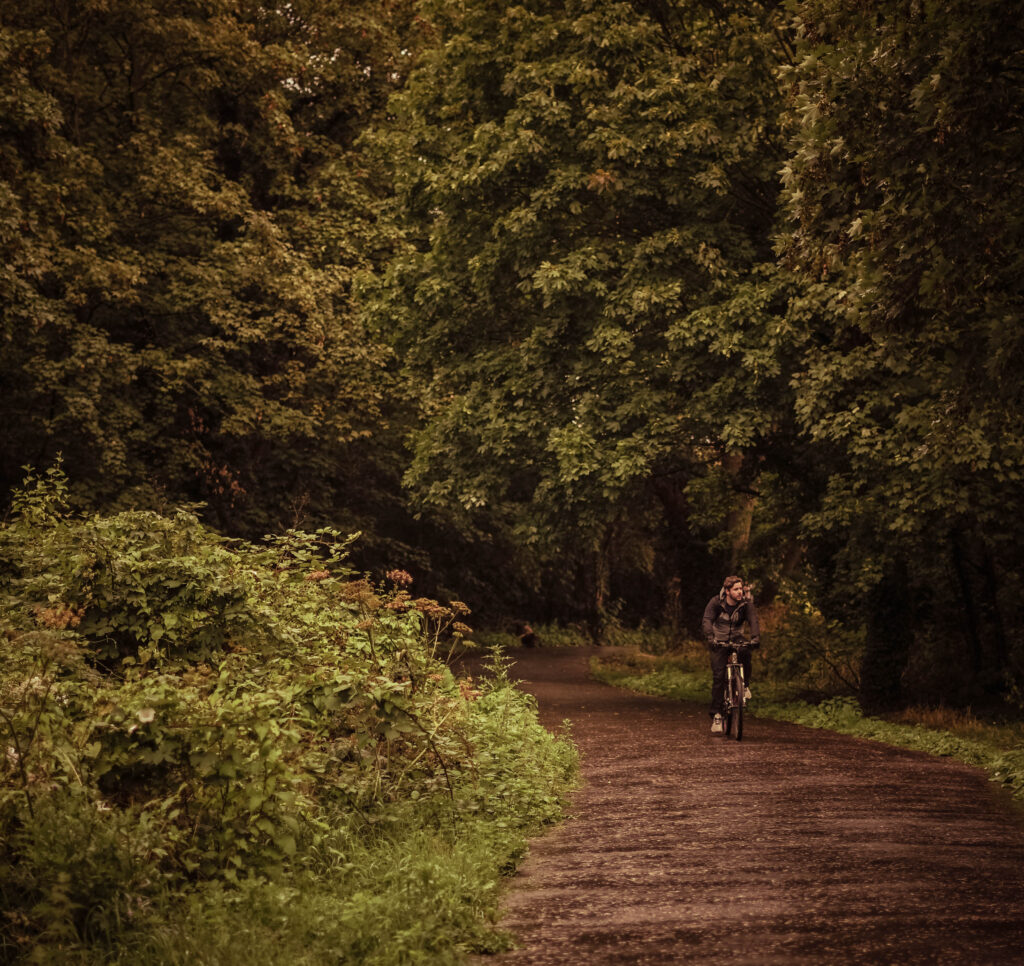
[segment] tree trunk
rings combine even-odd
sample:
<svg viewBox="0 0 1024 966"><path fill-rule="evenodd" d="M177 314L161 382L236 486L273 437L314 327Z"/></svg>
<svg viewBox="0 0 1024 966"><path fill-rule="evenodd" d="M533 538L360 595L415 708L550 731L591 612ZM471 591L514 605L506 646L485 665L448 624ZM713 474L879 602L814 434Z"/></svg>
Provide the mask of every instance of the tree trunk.
<svg viewBox="0 0 1024 966"><path fill-rule="evenodd" d="M729 571L735 573L739 567L742 558L749 546L753 515L756 499L752 494L741 492L735 486L736 492L733 504L726 518L726 529L731 535ZM729 453L722 460L723 467L733 481L737 481L742 470L744 458L743 453Z"/></svg>
<svg viewBox="0 0 1024 966"><path fill-rule="evenodd" d="M981 549L982 562L981 566L983 579L982 584L982 598L986 611L990 615L992 624L991 635L994 668L1001 670L1007 666L1009 648L1002 614L998 598L999 578L990 549L983 545Z"/></svg>
<svg viewBox="0 0 1024 966"><path fill-rule="evenodd" d="M963 630L970 648L972 673L976 682L981 673L983 662L979 615L971 583L963 537L959 531L954 530L950 535L951 562L957 578L964 614Z"/></svg>
<svg viewBox="0 0 1024 966"><path fill-rule="evenodd" d="M593 576L593 591L591 617L591 636L595 644L602 644L606 620L606 611L609 580L609 560L608 553L611 540L609 527L604 538L598 539L592 556Z"/></svg>
<svg viewBox="0 0 1024 966"><path fill-rule="evenodd" d="M907 583L907 569L903 559L897 559L886 571L876 588L868 597L867 604L869 608L865 649L861 664L859 701L865 713L876 713L900 709L904 703L902 676L906 668L912 644L913 626L910 595Z"/></svg>
<svg viewBox="0 0 1024 966"><path fill-rule="evenodd" d="M695 536L690 526L688 505L679 480L671 476L654 481L653 490L662 508L673 553L672 573L669 577L669 601L680 616L682 627L690 627L699 635L699 624L704 604L712 592L717 592L722 574L710 573L708 566L708 552L704 543Z"/></svg>

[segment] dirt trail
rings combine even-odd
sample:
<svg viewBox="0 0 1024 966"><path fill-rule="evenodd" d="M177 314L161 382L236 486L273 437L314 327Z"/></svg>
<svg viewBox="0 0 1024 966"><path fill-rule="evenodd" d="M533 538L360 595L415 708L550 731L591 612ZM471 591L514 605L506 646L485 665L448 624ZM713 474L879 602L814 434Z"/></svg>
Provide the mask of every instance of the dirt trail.
<svg viewBox="0 0 1024 966"><path fill-rule="evenodd" d="M673 963L787 964L1024 964L1024 828L1020 815L980 772L957 763L797 726L753 718L741 743L711 737L705 708L632 694L590 681L586 664L594 649L539 649L514 651L513 677L538 698L542 721L553 729L568 717L583 755L583 779L569 821L536 841L504 898L504 923L518 936L519 949L477 961L489 964L662 964Z"/></svg>

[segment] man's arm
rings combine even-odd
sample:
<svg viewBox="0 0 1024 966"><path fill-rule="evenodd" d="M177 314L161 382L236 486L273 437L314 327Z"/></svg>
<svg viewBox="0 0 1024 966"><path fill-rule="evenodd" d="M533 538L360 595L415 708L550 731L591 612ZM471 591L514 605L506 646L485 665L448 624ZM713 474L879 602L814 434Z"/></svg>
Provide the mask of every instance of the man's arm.
<svg viewBox="0 0 1024 966"><path fill-rule="evenodd" d="M758 617L756 608L753 600L747 601L747 608L746 615L749 626L751 641L759 641L760 634Z"/></svg>
<svg viewBox="0 0 1024 966"><path fill-rule="evenodd" d="M717 597L713 597L708 603L703 614L702 625L702 631L705 639L708 643L712 643L714 639L714 634L713 623L718 614L719 601Z"/></svg>

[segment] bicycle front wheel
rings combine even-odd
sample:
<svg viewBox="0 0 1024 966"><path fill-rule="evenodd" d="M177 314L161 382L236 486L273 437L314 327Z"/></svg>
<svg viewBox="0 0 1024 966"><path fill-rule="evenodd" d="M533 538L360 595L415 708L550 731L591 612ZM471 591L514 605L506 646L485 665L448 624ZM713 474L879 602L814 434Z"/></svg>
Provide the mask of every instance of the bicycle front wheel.
<svg viewBox="0 0 1024 966"><path fill-rule="evenodd" d="M744 686L742 676L737 672L731 676L730 684L731 694L730 729L732 737L737 741L742 740L743 732Z"/></svg>

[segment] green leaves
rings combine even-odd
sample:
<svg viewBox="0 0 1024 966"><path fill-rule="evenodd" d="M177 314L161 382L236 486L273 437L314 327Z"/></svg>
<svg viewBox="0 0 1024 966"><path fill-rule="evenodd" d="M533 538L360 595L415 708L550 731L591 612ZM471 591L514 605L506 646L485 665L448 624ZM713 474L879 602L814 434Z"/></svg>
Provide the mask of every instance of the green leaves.
<svg viewBox="0 0 1024 966"><path fill-rule="evenodd" d="M373 310L380 319L399 320L394 341L411 371L428 379L409 481L426 501L474 507L506 501L561 504L598 517L655 472L678 468L695 435L719 435L692 401L694 390L715 387L722 374L704 355L704 340L679 338L680 320L695 312L712 311L768 251L771 208L773 161L781 152L766 105L776 101L767 66L775 41L747 47L740 38L765 38L780 25L737 12L729 23L710 18L700 5L683 5L673 29L628 4L580 3L496 10L469 3L459 18L434 7L439 37L394 102L398 123L377 135L395 158L397 202L412 225L429 225L426 243L393 263ZM718 50L734 41L763 60L720 60Z"/></svg>
<svg viewBox="0 0 1024 966"><path fill-rule="evenodd" d="M783 241L784 257L809 282L815 282L828 333L796 378L796 418L813 441L834 455L822 506L806 518L808 533L834 556L824 572L835 597L861 594L888 574L902 570L913 591L931 602L921 618L935 664L955 663L962 679L994 694L1014 647L1000 628L1018 623L1019 544L1019 489L1011 481L1023 471L1020 435L1018 339L1007 335L1006 322L1020 313L1019 182L1005 162L1024 148L1020 86L1010 78L1020 64L1020 11L1003 5L873 3L857 8L815 0L799 5L802 61L788 73L800 122L783 176L790 231ZM892 644L880 639L869 652L882 655Z"/></svg>
<svg viewBox="0 0 1024 966"><path fill-rule="evenodd" d="M93 922L120 936L122 902L159 903L162 889L177 897L197 883L302 876L336 828L371 830L409 819L411 802L426 825L450 827L460 813L496 817L506 833L555 817L572 762L536 722L533 708L503 679L488 686L486 703L468 682L457 682L438 654L469 635L465 605L411 597L409 574L393 569L386 591L352 575L345 562L350 541L335 530L291 531L256 545L223 539L184 510L172 518L142 512L74 517L65 507L66 479L56 469L47 480L33 479L16 498L17 515L0 530L0 632L6 645L0 676L0 857L0 888L5 908L25 910L16 927L41 945L43 928L61 929L66 943L89 942ZM66 907L42 908L54 867L67 872ZM54 828L64 822L77 830L76 846L58 857Z"/></svg>
<svg viewBox="0 0 1024 966"><path fill-rule="evenodd" d="M900 3L875 3L873 13L834 10L828 2L804 4L800 12L806 58L793 73L798 105L806 108L785 177L793 229L786 252L809 276L820 272L845 290L834 319L841 337L803 377L801 397L830 399L820 410L798 402L810 433L848 445L859 475L895 477L917 507L915 521L902 512L892 523L897 530L916 530L965 515L968 503L986 518L991 499L980 480L962 475L957 466L988 467L987 444L1002 451L992 462L1008 467L1018 459L1017 442L992 420L1016 394L1004 377L1016 342L994 336L993 321L1020 301L1004 234L1019 185L1007 182L1004 158L1020 147L1019 87L1010 83L1003 69L1012 61L1016 13L991 5L916 9ZM998 476L989 478L1005 499ZM960 487L976 491L965 500Z"/></svg>
<svg viewBox="0 0 1024 966"><path fill-rule="evenodd" d="M47 463L61 449L77 489L98 505L165 507L179 500L203 500L223 527L251 534L292 521L289 500L319 515L345 487L336 468L380 426L386 353L351 317L352 278L390 245L376 218L370 172L351 151L352 139L403 72L395 30L403 29L404 6L296 4L286 18L268 7L214 2L172 18L152 3L115 3L93 8L28 2L5 19L0 48L7 69L1 95L9 106L0 127L0 221L2 254L4 419L13 427L3 444L4 488L12 489L22 462Z"/></svg>

